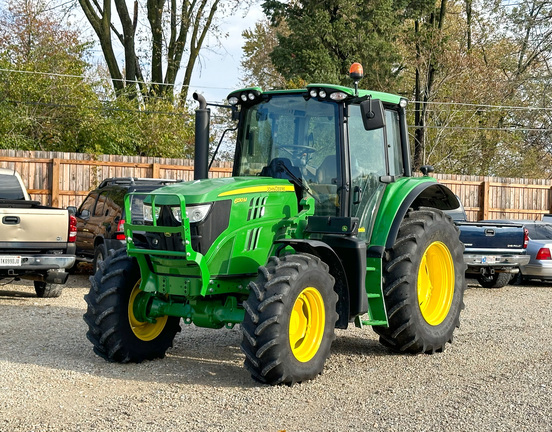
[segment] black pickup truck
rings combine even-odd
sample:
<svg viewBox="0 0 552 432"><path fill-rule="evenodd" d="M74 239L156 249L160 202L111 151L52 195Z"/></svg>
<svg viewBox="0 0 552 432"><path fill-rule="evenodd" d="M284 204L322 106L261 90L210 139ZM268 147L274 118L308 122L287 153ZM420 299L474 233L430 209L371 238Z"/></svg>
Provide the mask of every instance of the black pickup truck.
<svg viewBox="0 0 552 432"><path fill-rule="evenodd" d="M460 230L460 239L464 244L465 248L464 255L464 260L467 265L466 275L477 279L480 285L486 288L500 288L506 285L519 270L520 266L526 265L530 258L526 251L529 238L527 229L520 223L501 223L489 221L468 222L464 208L460 202L460 207L456 210L447 211Z"/></svg>

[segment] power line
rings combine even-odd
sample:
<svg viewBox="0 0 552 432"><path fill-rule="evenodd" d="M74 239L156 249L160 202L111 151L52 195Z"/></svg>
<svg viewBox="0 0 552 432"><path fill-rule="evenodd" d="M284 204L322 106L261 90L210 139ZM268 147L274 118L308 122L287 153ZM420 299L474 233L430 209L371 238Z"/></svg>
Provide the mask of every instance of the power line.
<svg viewBox="0 0 552 432"><path fill-rule="evenodd" d="M418 103L418 104L435 105L440 105L463 106L481 108L501 109L520 110L539 110L552 111L552 107L537 107L517 106L499 105L477 104L472 103L452 102L446 102L430 101L432 102L424 101L409 101L409 104Z"/></svg>
<svg viewBox="0 0 552 432"><path fill-rule="evenodd" d="M0 68L0 72L20 73L25 74L33 74L47 76L64 77L68 78L87 79L92 78L84 75L63 74L50 72L31 71L19 70ZM97 79L111 81L119 81L129 83L166 86L176 86L176 84L172 84L156 82L140 81L136 80L118 79L107 77L97 77ZM234 89L226 87L206 86L193 86L196 88L206 89L225 90L232 90ZM182 84L183 87L191 87L190 85L186 85Z"/></svg>
<svg viewBox="0 0 552 432"><path fill-rule="evenodd" d="M425 129L456 130L477 130L494 131L517 132L552 132L552 128L515 128L509 127L511 128L503 127L505 128L497 127L475 127L453 126L440 126L426 125L422 127ZM408 125L408 128L415 129L421 127L414 125Z"/></svg>

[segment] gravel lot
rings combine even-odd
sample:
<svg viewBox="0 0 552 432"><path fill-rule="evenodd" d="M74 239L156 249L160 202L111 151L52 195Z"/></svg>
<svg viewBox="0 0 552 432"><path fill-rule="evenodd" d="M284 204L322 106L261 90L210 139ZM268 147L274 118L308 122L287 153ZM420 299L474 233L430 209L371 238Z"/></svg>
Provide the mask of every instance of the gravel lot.
<svg viewBox="0 0 552 432"><path fill-rule="evenodd" d="M444 353L417 356L392 354L378 343L376 335L370 328L339 331L323 375L312 381L290 387L269 387L256 384L242 366L243 356L239 348L241 336L239 326L231 330L208 330L185 325L165 359L139 364L110 364L95 355L85 335L86 327L82 317L85 310L84 294L88 291L88 275L71 276L62 297L54 299L36 299L31 283L0 285L0 431L106 431L119 430L152 431L336 431L344 430L443 431L519 430L552 431L552 287L548 285L510 286L497 290L480 289L471 284L465 295L466 308L454 342Z"/></svg>

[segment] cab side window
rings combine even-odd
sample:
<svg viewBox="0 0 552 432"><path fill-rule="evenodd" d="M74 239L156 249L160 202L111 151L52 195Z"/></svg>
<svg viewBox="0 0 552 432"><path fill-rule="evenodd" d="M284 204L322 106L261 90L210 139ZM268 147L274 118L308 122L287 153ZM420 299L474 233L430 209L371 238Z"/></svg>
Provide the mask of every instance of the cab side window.
<svg viewBox="0 0 552 432"><path fill-rule="evenodd" d="M404 175L404 168L401 144L400 131L399 116L396 111L387 110L385 111L386 121L386 134L389 157L389 163L390 175L399 176Z"/></svg>

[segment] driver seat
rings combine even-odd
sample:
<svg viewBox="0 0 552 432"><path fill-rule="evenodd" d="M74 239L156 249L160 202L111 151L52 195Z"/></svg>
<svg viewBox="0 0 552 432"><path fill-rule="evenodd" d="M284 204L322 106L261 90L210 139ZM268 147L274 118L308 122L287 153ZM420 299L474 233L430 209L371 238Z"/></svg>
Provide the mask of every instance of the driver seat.
<svg viewBox="0 0 552 432"><path fill-rule="evenodd" d="M316 179L318 183L323 184L337 184L337 172L336 155L328 155L321 164L316 171Z"/></svg>

